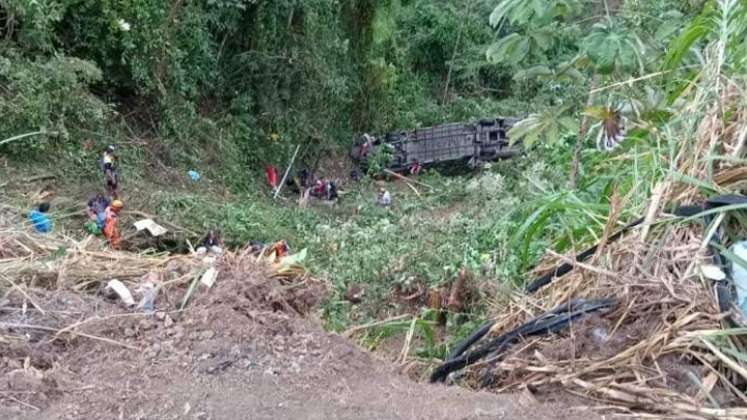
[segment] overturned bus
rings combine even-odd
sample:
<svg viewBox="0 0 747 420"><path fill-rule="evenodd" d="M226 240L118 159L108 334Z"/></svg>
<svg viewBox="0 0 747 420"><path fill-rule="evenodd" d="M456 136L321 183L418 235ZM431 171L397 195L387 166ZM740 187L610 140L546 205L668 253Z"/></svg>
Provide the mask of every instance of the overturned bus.
<svg viewBox="0 0 747 420"><path fill-rule="evenodd" d="M355 141L351 151L352 158L364 167L368 164L369 159L378 155L379 148L386 147L386 168L395 171L416 171L423 167L427 167L442 163L457 163L462 162L474 168L484 162L511 157L520 152L518 141L511 145L507 134L519 118L500 118L484 119L474 123L452 123L405 131L390 132L379 138L365 134Z"/></svg>

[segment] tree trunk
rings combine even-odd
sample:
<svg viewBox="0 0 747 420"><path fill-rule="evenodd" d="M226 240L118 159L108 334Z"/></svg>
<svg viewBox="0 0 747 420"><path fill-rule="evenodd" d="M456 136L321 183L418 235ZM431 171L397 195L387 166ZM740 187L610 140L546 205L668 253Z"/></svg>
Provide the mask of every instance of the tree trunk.
<svg viewBox="0 0 747 420"><path fill-rule="evenodd" d="M581 153L583 146L583 142L588 128L589 118L584 114L581 121L577 138L574 150L569 179L569 188L574 190L577 186L578 175L580 168ZM596 95L595 91L599 82L598 75L594 75L591 82L590 91L588 97L587 96L586 108L593 106Z"/></svg>

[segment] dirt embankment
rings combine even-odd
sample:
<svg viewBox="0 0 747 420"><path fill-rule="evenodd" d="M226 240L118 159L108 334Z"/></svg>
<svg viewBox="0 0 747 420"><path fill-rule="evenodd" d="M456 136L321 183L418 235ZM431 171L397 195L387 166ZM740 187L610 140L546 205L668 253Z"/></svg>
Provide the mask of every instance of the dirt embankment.
<svg viewBox="0 0 747 420"><path fill-rule="evenodd" d="M213 288L199 288L184 311L174 311L187 287L164 288L158 299L156 314L134 313L93 291L79 292L61 283L54 289L32 284L5 289L0 301L0 419L436 419L564 419L590 415L572 410L565 402L537 401L533 397L470 392L459 388L415 383L396 373L394 367L339 336L326 333L312 315L321 294L319 286L301 278L293 282L276 279L247 255L228 255L219 264L221 274Z"/></svg>

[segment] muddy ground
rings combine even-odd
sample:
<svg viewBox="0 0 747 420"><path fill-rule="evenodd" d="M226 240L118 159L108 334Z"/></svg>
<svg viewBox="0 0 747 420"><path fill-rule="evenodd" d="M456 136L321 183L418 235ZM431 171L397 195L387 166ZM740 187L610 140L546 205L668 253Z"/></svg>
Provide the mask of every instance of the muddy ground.
<svg viewBox="0 0 747 420"><path fill-rule="evenodd" d="M262 270L250 271L243 269L219 280L213 288L200 290L184 312L169 310L181 295L177 289L160 297L159 312L149 315L132 312L94 290L87 293L73 292L63 287L53 290L28 288L28 297L11 288L0 296L0 419L481 419L547 419L596 418L592 413L571 407L579 403L562 393L534 396L526 394L499 395L444 386L417 383L396 372L399 368L338 335L325 332L314 317L313 299L296 287L285 289L270 281Z"/></svg>

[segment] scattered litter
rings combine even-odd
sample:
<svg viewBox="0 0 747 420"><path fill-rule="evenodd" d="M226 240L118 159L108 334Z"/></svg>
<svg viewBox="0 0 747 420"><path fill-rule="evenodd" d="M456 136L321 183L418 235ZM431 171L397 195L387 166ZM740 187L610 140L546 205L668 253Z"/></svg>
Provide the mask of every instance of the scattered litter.
<svg viewBox="0 0 747 420"><path fill-rule="evenodd" d="M726 274L717 266L710 264L706 264L701 266L700 267L700 271L704 277L710 279L710 280L721 281L726 279Z"/></svg>
<svg viewBox="0 0 747 420"><path fill-rule="evenodd" d="M732 261L732 270L737 296L736 303L743 313L747 314L747 268L745 265L747 262L747 241L743 241L733 244L731 251L738 258Z"/></svg>
<svg viewBox="0 0 747 420"><path fill-rule="evenodd" d="M219 255L223 253L223 251L222 247L213 245L215 246L212 246L208 247L202 246L198 247L195 252L198 255L205 255L209 253L215 255Z"/></svg>
<svg viewBox="0 0 747 420"><path fill-rule="evenodd" d="M120 299L129 307L134 306L135 302L131 292L124 283L116 279L112 279L107 283L106 290L112 291L117 294Z"/></svg>
<svg viewBox="0 0 747 420"><path fill-rule="evenodd" d="M200 181L201 177L199 173L198 172L194 170L190 170L189 172L188 170L188 175L190 176L191 180L196 182L199 181Z"/></svg>
<svg viewBox="0 0 747 420"><path fill-rule="evenodd" d="M134 226L138 231L147 230L152 236L157 237L162 235L168 232L168 230L162 226L158 224L151 219L143 219L134 223Z"/></svg>
<svg viewBox="0 0 747 420"><path fill-rule="evenodd" d="M218 275L218 270L214 267L210 267L205 272L200 279L200 283L204 285L210 289L213 285Z"/></svg>
<svg viewBox="0 0 747 420"><path fill-rule="evenodd" d="M378 204L385 207L389 207L392 203L392 198L391 193L387 190L381 188L379 192L379 194L377 198L377 204Z"/></svg>
<svg viewBox="0 0 747 420"><path fill-rule="evenodd" d="M603 328L597 327L592 330L592 335L596 341L598 345L604 344L609 338L609 336L607 330Z"/></svg>
<svg viewBox="0 0 747 420"><path fill-rule="evenodd" d="M305 248L296 254L283 256L280 260L280 265L283 267L300 264L306 260L307 256L307 249Z"/></svg>

